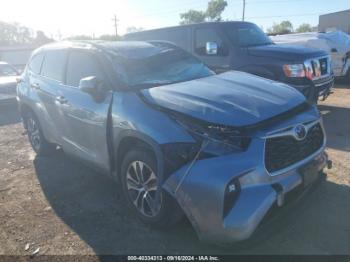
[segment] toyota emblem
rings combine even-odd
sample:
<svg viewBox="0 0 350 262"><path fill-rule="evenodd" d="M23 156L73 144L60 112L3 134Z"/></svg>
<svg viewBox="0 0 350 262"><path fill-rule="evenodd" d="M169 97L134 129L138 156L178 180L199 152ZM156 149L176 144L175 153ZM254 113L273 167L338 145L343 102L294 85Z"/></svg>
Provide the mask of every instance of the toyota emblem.
<svg viewBox="0 0 350 262"><path fill-rule="evenodd" d="M297 125L294 129L294 136L297 140L301 140L305 139L306 135L307 135L307 131L305 126L303 125Z"/></svg>

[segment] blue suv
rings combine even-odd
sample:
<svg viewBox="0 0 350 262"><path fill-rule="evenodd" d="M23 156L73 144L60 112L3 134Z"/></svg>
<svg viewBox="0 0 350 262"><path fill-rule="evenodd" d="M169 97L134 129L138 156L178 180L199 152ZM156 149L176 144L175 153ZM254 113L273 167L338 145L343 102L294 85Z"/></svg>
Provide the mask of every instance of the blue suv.
<svg viewBox="0 0 350 262"><path fill-rule="evenodd" d="M113 177L119 184L130 207L142 221L157 226L170 226L185 216L190 220L200 239L217 243L243 240L250 237L267 213L274 205L283 206L285 196L294 190L308 188L320 175L328 160L325 150L326 139L320 114L316 108L305 101L305 97L294 88L284 84L242 72L228 72L217 75L191 54L167 42L64 42L43 46L34 52L17 87L17 92L20 110L30 143L38 155L52 154L59 146L69 156L75 157Z"/></svg>

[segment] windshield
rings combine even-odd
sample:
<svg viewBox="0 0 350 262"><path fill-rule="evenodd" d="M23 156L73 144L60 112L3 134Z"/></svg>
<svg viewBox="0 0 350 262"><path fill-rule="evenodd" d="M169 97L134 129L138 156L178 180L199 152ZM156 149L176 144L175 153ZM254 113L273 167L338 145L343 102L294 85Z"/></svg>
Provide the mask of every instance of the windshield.
<svg viewBox="0 0 350 262"><path fill-rule="evenodd" d="M5 64L0 64L0 76L14 76L18 75L17 71L9 65Z"/></svg>
<svg viewBox="0 0 350 262"><path fill-rule="evenodd" d="M192 80L209 76L214 74L211 70L198 60L191 55L180 49L176 48L161 48L155 47L154 50L144 49L148 52L135 57L135 55L129 57L115 56L113 60L119 79L131 88L147 88L162 85Z"/></svg>
<svg viewBox="0 0 350 262"><path fill-rule="evenodd" d="M225 28L225 31L232 43L241 47L257 46L262 45L268 45L273 44L273 43L267 35L257 26L253 24L241 24L237 25L230 25Z"/></svg>

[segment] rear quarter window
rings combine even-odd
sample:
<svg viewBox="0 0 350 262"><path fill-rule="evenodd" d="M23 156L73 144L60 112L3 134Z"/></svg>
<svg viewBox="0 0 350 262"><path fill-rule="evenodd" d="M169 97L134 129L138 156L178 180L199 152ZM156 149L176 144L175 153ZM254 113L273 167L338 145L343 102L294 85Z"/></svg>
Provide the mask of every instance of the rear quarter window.
<svg viewBox="0 0 350 262"><path fill-rule="evenodd" d="M45 52L45 55L42 67L41 74L42 75L49 78L62 82L64 77L64 71L66 60L67 55L67 51L65 50L52 50Z"/></svg>
<svg viewBox="0 0 350 262"><path fill-rule="evenodd" d="M42 53L40 53L32 57L31 61L30 61L28 66L31 71L37 74L40 74L42 64L44 56Z"/></svg>

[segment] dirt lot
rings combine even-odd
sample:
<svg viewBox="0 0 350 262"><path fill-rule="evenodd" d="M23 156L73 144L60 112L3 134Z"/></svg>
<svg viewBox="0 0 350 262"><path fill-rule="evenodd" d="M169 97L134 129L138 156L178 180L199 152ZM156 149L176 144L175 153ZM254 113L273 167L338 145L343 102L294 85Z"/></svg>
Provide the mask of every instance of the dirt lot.
<svg viewBox="0 0 350 262"><path fill-rule="evenodd" d="M327 180L323 182L280 220L271 226L266 240L249 247L231 247L221 248L200 243L189 223L185 221L174 228L167 230L158 230L147 227L137 220L125 207L122 196L118 192L118 188L109 178L95 172L61 154L51 158L36 157L30 147L15 109L10 107L0 108L0 254L29 254L40 247L39 254L152 254L201 254L205 253L218 254L228 253L261 254L350 254L350 86L338 84L333 95L325 102L321 102L319 108L324 115L324 120L328 137L328 152L334 164L333 169L329 171Z"/></svg>

